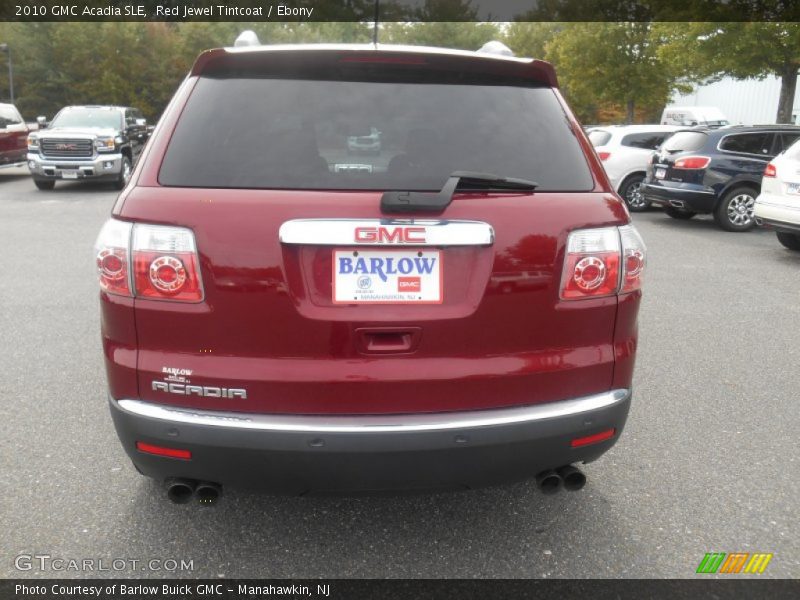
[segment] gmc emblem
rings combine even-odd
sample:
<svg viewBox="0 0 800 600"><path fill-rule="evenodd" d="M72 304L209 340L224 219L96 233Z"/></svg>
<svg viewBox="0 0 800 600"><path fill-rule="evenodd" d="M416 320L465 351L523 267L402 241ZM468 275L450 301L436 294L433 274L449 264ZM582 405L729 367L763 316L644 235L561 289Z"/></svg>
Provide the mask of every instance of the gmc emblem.
<svg viewBox="0 0 800 600"><path fill-rule="evenodd" d="M354 232L355 234L354 238L356 243L385 243L408 244L416 244L425 243L425 237L426 229L423 227L406 227L402 226L392 227L381 227L357 227Z"/></svg>
<svg viewBox="0 0 800 600"><path fill-rule="evenodd" d="M73 144L59 143L61 144L56 144L56 149L59 150L74 150L78 147L74 144Z"/></svg>

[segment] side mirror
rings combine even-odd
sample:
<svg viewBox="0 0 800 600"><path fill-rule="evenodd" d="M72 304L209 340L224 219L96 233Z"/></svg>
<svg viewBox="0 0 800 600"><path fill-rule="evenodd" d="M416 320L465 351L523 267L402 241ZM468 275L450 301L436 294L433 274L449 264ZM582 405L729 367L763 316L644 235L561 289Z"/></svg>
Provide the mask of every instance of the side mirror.
<svg viewBox="0 0 800 600"><path fill-rule="evenodd" d="M40 128L46 128L47 126L47 117L42 115L41 115L36 118L36 121Z"/></svg>
<svg viewBox="0 0 800 600"><path fill-rule="evenodd" d="M135 120L135 122L137 126L141 127L145 127L147 124L147 120L143 118L140 118Z"/></svg>

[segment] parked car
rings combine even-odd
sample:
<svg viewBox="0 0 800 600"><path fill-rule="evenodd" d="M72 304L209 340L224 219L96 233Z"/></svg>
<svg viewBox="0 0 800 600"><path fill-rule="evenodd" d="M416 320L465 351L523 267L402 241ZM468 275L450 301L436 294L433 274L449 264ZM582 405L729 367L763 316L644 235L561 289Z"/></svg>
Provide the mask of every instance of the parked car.
<svg viewBox="0 0 800 600"><path fill-rule="evenodd" d="M11 104L0 104L0 168L24 165L26 153L26 139L29 132L29 128L15 106Z"/></svg>
<svg viewBox="0 0 800 600"><path fill-rule="evenodd" d="M641 193L641 186L645 178L648 164L653 153L678 127L662 125L626 125L620 126L596 127L587 134L599 157L614 188L627 203L629 210L639 212L647 210L651 204Z"/></svg>
<svg viewBox="0 0 800 600"><path fill-rule="evenodd" d="M139 110L131 107L109 106L69 106L62 109L48 125L44 117L39 118L40 130L29 135L27 160L35 185L41 190L52 190L57 180L89 179L113 182L117 189L123 189L130 177L134 163L137 159L149 135L146 121ZM40 125L47 125L43 130Z"/></svg>
<svg viewBox="0 0 800 600"><path fill-rule="evenodd" d="M643 188L645 198L664 207L666 214L675 219L689 219L699 213L712 213L719 226L728 231L745 232L755 226L753 210L766 164L800 137L800 127L792 126L765 125L748 127L704 128L679 131L672 135L653 156Z"/></svg>
<svg viewBox="0 0 800 600"><path fill-rule="evenodd" d="M380 154L381 150L381 132L373 126L369 134L361 136L348 136L347 145L348 154Z"/></svg>
<svg viewBox="0 0 800 600"><path fill-rule="evenodd" d="M800 139L770 162L765 169L760 193L755 202L754 215L757 223L775 230L780 243L789 249L800 250Z"/></svg>
<svg viewBox="0 0 800 600"><path fill-rule="evenodd" d="M600 458L619 439L629 410L645 249L622 201L613 195L602 166L565 104L549 62L464 51L371 45L309 45L218 49L202 53L174 97L95 245L110 409L121 443L140 473L166 483L172 501L214 501L224 486L260 487L289 492L465 487L536 475L543 492L581 488L586 478L575 465ZM366 169L336 169L348 146L339 124L363 118L408 143ZM491 278L522 281L535 272L538 285L515 285L501 293L491 289Z"/></svg>
<svg viewBox="0 0 800 600"><path fill-rule="evenodd" d="M683 126L701 126L711 128L715 128L729 125L729 121L719 108L715 107L701 106L668 106L664 110L660 121L662 125Z"/></svg>

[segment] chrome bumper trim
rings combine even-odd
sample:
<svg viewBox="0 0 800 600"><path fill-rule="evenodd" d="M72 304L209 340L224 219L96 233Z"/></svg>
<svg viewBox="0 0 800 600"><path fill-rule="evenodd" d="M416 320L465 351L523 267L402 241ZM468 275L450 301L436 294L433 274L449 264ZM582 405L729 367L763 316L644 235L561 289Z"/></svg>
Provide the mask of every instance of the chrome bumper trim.
<svg viewBox="0 0 800 600"><path fill-rule="evenodd" d="M137 400L123 399L117 402L123 411L140 416L178 424L202 425L234 429L315 434L334 433L405 433L471 429L520 424L570 416L613 406L625 402L631 394L629 389L618 389L600 394L531 406L458 412L399 415L365 415L349 416L321 415L252 415L245 413L194 410L161 405Z"/></svg>
<svg viewBox="0 0 800 600"><path fill-rule="evenodd" d="M424 220L412 219L296 219L282 223L279 232L279 240L285 244L331 245L340 246L367 245L374 246L486 246L494 243L494 229L487 223L479 221Z"/></svg>

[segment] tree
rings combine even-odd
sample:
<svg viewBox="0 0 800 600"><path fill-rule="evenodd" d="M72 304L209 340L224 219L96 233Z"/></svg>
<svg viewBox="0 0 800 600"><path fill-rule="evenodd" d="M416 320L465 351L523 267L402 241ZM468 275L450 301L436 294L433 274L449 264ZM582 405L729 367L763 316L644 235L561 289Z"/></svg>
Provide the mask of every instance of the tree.
<svg viewBox="0 0 800 600"><path fill-rule="evenodd" d="M504 43L518 56L541 59L545 59L547 55L547 46L565 27L565 23L537 22L514 22L509 25L505 32Z"/></svg>
<svg viewBox="0 0 800 600"><path fill-rule="evenodd" d="M762 79L768 75L774 75L781 79L781 89L776 119L778 123L790 123L791 119L800 62L800 24L795 22L752 22L706 23L699 22L674 24L667 23L655 25L666 41L658 53L661 59L680 68L687 81L698 82L714 81L726 76L739 79L750 78Z"/></svg>
<svg viewBox="0 0 800 600"><path fill-rule="evenodd" d="M624 108L627 124L634 121L636 108L641 107L651 114L663 108L675 83L676 77L671 65L657 55L657 42L650 22L605 22L601 23L567 23L546 45L546 59L554 63L567 96L578 114L584 118L594 114L599 103L610 103Z"/></svg>

